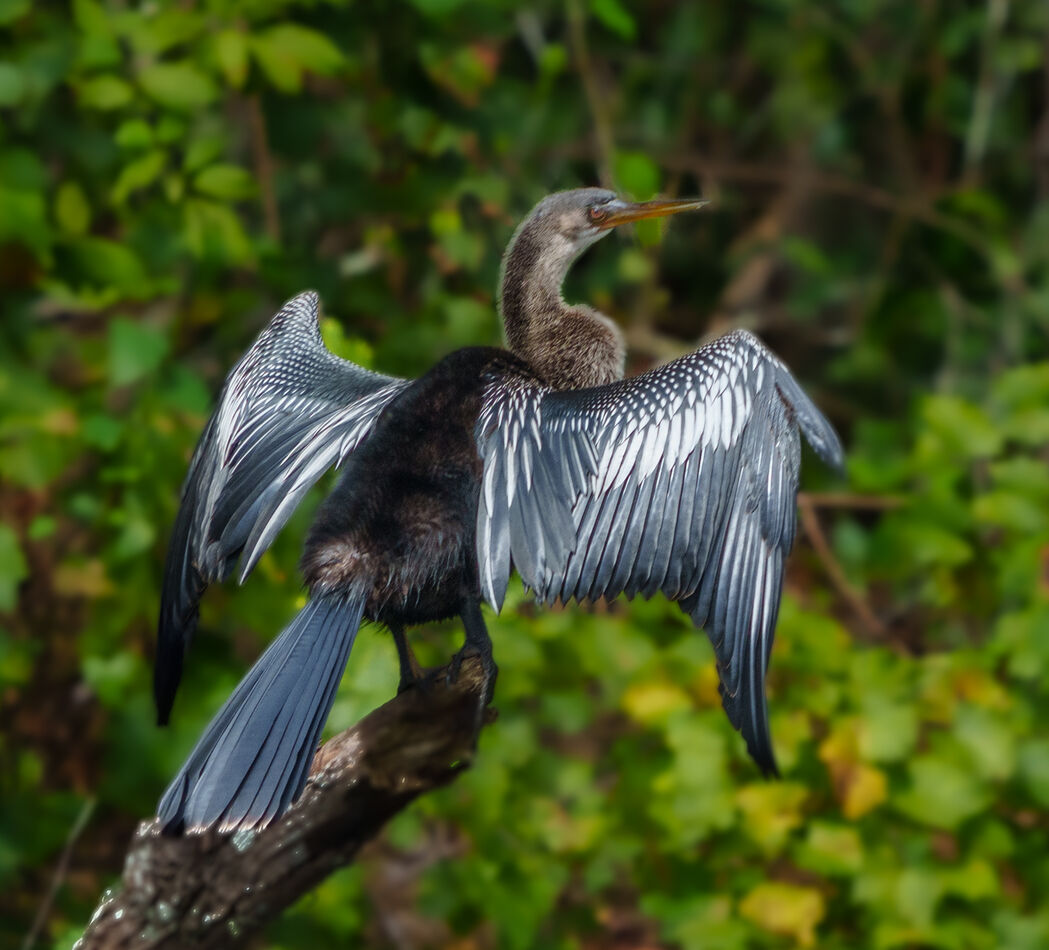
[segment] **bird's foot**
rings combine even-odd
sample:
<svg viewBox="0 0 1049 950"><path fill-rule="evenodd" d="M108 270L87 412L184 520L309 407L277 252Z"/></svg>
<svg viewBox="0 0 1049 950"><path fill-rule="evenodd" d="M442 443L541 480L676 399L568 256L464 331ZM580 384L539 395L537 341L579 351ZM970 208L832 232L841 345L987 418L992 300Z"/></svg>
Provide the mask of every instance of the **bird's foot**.
<svg viewBox="0 0 1049 950"><path fill-rule="evenodd" d="M482 708L489 703L493 695L498 672L498 667L494 660L489 643L486 647L468 643L454 655L448 668L447 681L450 686L457 683L461 673L463 661L469 656L478 656L481 662L481 668L483 676L481 687L482 700L481 704Z"/></svg>

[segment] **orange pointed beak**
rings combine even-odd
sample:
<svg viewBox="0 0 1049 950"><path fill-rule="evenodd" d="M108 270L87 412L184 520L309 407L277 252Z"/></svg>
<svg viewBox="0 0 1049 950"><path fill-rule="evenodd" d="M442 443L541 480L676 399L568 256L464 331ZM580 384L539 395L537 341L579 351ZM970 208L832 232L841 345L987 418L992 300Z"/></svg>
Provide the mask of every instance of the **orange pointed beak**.
<svg viewBox="0 0 1049 950"><path fill-rule="evenodd" d="M633 221L649 218L661 217L688 211L697 210L710 203L707 199L692 199L654 200L637 203L626 202L617 200L610 203L606 209L607 213L603 220L595 222L598 228L605 229Z"/></svg>

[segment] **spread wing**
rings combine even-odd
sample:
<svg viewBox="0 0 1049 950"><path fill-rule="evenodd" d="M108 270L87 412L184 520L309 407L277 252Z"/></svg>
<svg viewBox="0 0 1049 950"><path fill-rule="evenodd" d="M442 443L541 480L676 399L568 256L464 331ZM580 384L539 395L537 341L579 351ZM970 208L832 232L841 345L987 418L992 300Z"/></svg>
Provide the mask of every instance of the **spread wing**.
<svg viewBox="0 0 1049 950"><path fill-rule="evenodd" d="M595 388L554 392L522 376L491 380L475 435L485 468L478 518L478 554L483 595L497 609L502 605L512 562L541 602L666 594L705 629L715 648L724 706L733 724L742 732L752 756L766 773L776 772L767 719L764 681L782 589L784 560L794 540L800 459L799 429L823 460L840 467L843 453L836 434L778 358L750 333L738 330L682 358L636 377Z"/></svg>
<svg viewBox="0 0 1049 950"><path fill-rule="evenodd" d="M309 291L292 299L278 312L228 376L215 411L206 426L190 464L167 557L162 594L154 688L160 722L166 722L180 677L183 657L197 621L199 599L208 583L226 579L240 558L239 580L243 582L307 491L329 467L340 464L369 431L381 410L409 383L374 373L335 356L325 347L318 327L318 295Z"/></svg>

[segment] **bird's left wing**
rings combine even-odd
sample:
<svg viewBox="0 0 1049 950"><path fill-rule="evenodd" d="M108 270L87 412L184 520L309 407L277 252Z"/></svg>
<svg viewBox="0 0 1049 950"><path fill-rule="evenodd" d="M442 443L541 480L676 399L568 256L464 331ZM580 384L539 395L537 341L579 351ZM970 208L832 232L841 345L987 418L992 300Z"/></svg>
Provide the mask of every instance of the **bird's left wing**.
<svg viewBox="0 0 1049 950"><path fill-rule="evenodd" d="M781 593L784 557L794 542L801 431L823 460L841 466L842 450L836 434L777 357L747 331L736 331L685 357L631 379L582 390L554 392L523 376L501 376L489 385L475 434L484 467L477 536L482 592L496 610L502 605L512 560L525 583L543 602L664 594L675 601L708 633L716 652L724 706L733 724L742 731L751 754L766 773L775 771L767 720L764 680Z"/></svg>
<svg viewBox="0 0 1049 950"><path fill-rule="evenodd" d="M310 488L328 468L340 464L369 431L381 411L409 382L371 372L335 356L325 347L318 327L318 296L308 291L285 303L228 376L218 402L193 455L183 489L164 574L155 671L155 696L161 723L166 720L181 673L183 655L196 624L199 600L208 583L225 579L240 558L239 580L244 580Z"/></svg>

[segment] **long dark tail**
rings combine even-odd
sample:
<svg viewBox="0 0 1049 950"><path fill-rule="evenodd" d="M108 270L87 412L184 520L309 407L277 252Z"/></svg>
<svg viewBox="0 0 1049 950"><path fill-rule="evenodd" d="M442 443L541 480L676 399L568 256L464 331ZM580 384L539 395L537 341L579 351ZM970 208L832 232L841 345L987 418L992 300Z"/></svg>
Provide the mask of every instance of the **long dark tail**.
<svg viewBox="0 0 1049 950"><path fill-rule="evenodd" d="M300 794L363 615L364 597L312 599L261 656L216 715L158 805L158 815L167 834L219 825L220 830L262 827L279 817Z"/></svg>

